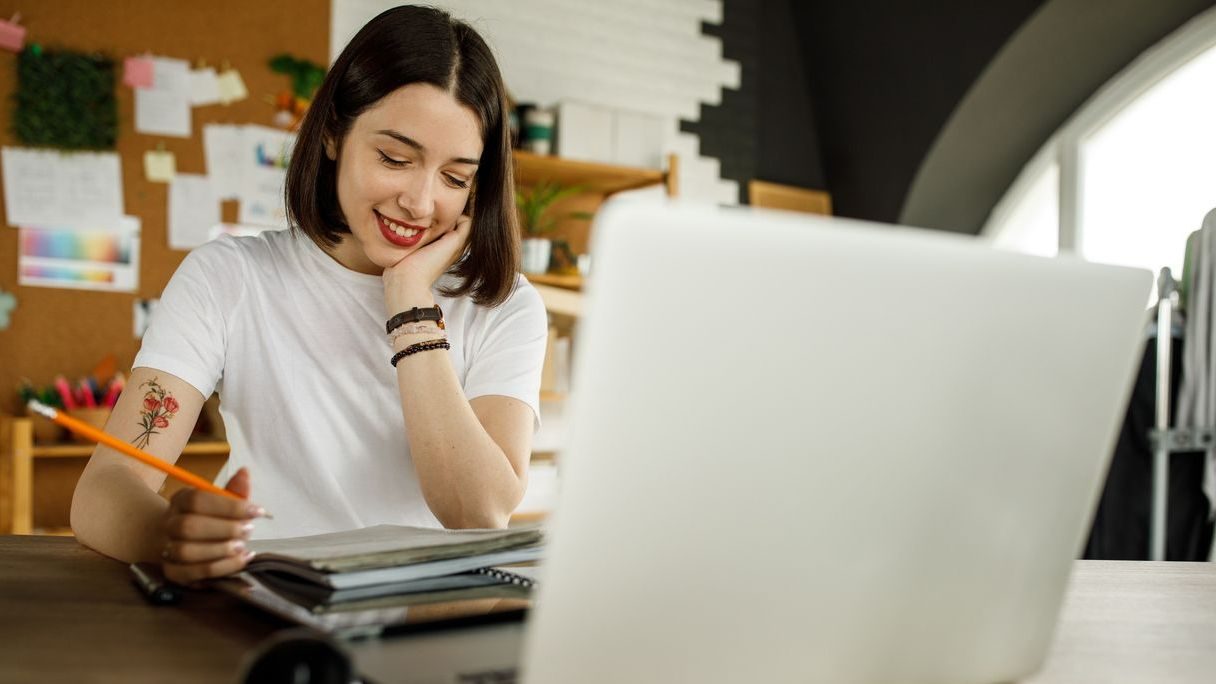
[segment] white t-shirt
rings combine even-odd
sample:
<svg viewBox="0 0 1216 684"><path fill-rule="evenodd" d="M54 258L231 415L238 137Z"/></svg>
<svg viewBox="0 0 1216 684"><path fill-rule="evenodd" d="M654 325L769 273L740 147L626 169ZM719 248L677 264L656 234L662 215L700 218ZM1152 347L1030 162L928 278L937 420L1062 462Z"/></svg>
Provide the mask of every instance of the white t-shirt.
<svg viewBox="0 0 1216 684"><path fill-rule="evenodd" d="M191 251L167 285L133 365L167 372L193 385L204 397L218 391L231 456L216 480L222 486L239 467L248 467L252 480L251 500L273 512L275 519L257 521L254 537L268 538L329 532L387 523L440 526L423 499L407 443L396 370L388 362L393 353L384 328L386 317L381 277L353 272L333 260L305 235L272 230L256 237L224 237ZM443 308L451 348L448 353L467 399L495 394L527 402L539 419L539 387L547 334L547 314L537 291L520 275L514 293L496 309L476 305L469 297L449 298L434 292L436 302Z"/></svg>

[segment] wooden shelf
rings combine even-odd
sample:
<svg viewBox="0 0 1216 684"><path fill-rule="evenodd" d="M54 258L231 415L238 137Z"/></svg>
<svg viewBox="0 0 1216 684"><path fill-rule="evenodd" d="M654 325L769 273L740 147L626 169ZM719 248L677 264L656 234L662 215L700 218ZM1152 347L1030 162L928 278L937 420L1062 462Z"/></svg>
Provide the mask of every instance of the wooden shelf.
<svg viewBox="0 0 1216 684"><path fill-rule="evenodd" d="M513 154L516 170L515 178L517 185L524 186L533 185L542 181L550 181L566 187L580 185L589 191L607 195L622 191L667 183L667 174L659 169L650 169L574 160L551 156L544 156L517 150Z"/></svg>
<svg viewBox="0 0 1216 684"><path fill-rule="evenodd" d="M534 284L545 285L576 291L581 291L583 287L583 279L581 275L576 274L570 275L551 273L544 274L525 274L525 277Z"/></svg>
<svg viewBox="0 0 1216 684"><path fill-rule="evenodd" d="M534 283L534 287L542 299L548 312L577 318L581 315L583 306L583 295L579 292L546 284Z"/></svg>
<svg viewBox="0 0 1216 684"><path fill-rule="evenodd" d="M30 534L42 535L63 536L74 536L74 533L71 527L49 527L47 528L34 528Z"/></svg>

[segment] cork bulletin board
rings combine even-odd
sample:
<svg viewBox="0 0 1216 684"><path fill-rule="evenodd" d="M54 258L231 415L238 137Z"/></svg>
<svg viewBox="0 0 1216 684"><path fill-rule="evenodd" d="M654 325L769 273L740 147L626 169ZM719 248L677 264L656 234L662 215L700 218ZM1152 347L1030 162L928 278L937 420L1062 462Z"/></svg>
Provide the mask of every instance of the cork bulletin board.
<svg viewBox="0 0 1216 684"><path fill-rule="evenodd" d="M328 65L330 8L328 0L59 0L16 1L0 0L0 17L7 18L20 11L27 43L82 52L101 52L118 63L116 94L119 118L117 153L121 156L124 211L142 220L138 294L26 287L17 286L18 231L8 226L0 227L0 289L14 294L19 301L8 330L0 331L0 413L20 413L15 387L23 376L42 386L59 374L79 379L110 353L116 355L119 370L128 370L140 345L133 332L134 300L157 298L187 252L169 249L166 235L168 184L149 182L144 175L143 154L161 144L176 155L178 173L205 174L202 127L209 123L272 125L275 108L264 99L291 86L288 76L273 72L267 64L273 55L284 53ZM177 138L139 134L134 131L134 92L122 84L122 58L147 53L220 67L227 63L241 72L250 97L230 105L211 105L192 109L192 138ZM17 54L0 50L0 145L18 145L12 129ZM227 222L236 222L236 202L226 202L221 217Z"/></svg>

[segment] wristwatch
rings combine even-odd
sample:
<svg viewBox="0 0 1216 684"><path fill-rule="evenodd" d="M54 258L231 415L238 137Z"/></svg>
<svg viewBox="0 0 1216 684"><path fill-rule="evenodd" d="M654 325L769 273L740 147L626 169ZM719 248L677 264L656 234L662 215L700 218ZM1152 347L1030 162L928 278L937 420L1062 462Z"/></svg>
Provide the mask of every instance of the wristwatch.
<svg viewBox="0 0 1216 684"><path fill-rule="evenodd" d="M395 315L386 323L386 334L390 334L397 328L408 323L427 321L435 321L440 329L445 329L445 324L442 309L436 305L431 307L416 307Z"/></svg>

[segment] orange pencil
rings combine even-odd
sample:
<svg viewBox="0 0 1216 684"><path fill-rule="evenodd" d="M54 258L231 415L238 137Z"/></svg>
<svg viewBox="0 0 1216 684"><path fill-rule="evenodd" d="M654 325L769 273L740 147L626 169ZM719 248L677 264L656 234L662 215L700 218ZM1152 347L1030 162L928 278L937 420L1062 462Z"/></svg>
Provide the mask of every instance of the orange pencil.
<svg viewBox="0 0 1216 684"><path fill-rule="evenodd" d="M136 459L171 476L188 485L201 490L240 500L244 498L232 492L217 486L183 469L164 461L121 440L35 400L30 400L27 405L30 410L51 420L78 435L110 447L126 455ZM265 517L272 517L267 513Z"/></svg>

